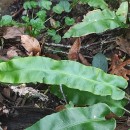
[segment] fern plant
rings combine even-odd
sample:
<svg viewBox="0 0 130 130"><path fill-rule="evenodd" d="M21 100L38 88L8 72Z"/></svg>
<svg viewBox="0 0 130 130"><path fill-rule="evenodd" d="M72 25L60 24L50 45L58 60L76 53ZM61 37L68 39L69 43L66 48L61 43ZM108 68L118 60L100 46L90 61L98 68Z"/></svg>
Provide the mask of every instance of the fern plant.
<svg viewBox="0 0 130 130"><path fill-rule="evenodd" d="M56 85L62 85L63 91L66 96L67 102L72 101L74 105L90 105L90 108L71 108L66 110L60 113L55 114L47 117L28 129L38 129L38 130L46 128L49 130L53 129L52 125L56 121L56 117L58 122L62 122L60 127L57 123L54 129L67 129L67 128L71 130L75 128L75 127L80 128L77 130L91 124L93 129L91 130L95 130L95 123L100 127L104 127L108 122L108 128L110 124L110 130L114 130L115 126L115 120L106 121L103 116L100 112L97 117L96 113L99 109L103 109L103 113L106 111L111 111L117 115L121 117L124 113L125 108L123 107L127 104L127 100L123 98L125 98L125 93L122 89L126 88L128 83L124 78L114 75L106 74L104 71L94 67L88 67L76 62L72 61L65 60L61 61L51 60L53 59L37 56L39 57L30 57L14 59L7 62L0 63L0 81L3 83L10 83L14 84L23 83L36 83L36 82L49 84L54 86L52 86L51 92L62 98L62 97L59 93L59 87L53 85ZM46 119L49 123L51 120L52 124L48 124L46 124ZM77 115L71 116L76 113L73 111L77 111ZM92 111L92 115L86 114L91 112ZM71 124L71 127L68 127L68 124ZM104 103L106 104L100 104L100 102ZM85 115L82 113L87 112ZM75 120L79 118L81 120ZM44 123L41 127L41 123ZM73 124L77 124L74 127ZM78 117L82 117L81 119Z"/></svg>
<svg viewBox="0 0 130 130"><path fill-rule="evenodd" d="M83 22L78 23L70 28L64 35L64 38L77 37L83 36L94 33L101 33L107 30L116 28L120 27L124 28L127 27L126 21L127 17L128 9L128 2L123 2L120 6L116 12L109 10L111 9L106 8L102 10L98 9L91 11L85 15L82 21Z"/></svg>

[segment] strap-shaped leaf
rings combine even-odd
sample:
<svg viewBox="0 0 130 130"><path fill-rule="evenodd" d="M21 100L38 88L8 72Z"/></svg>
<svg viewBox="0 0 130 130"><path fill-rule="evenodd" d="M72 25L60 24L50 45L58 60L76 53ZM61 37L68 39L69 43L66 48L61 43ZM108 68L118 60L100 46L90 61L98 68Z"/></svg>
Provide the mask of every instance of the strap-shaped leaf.
<svg viewBox="0 0 130 130"><path fill-rule="evenodd" d="M32 126L26 129L27 130L114 130L116 125L114 119L109 120L105 120L105 116L109 114L110 112L110 111L107 105L103 104L104 103L99 103L87 108L88 107L80 108L69 108L58 113L57 113L47 116L36 123Z"/></svg>
<svg viewBox="0 0 130 130"><path fill-rule="evenodd" d="M115 13L116 12L113 12L109 10L104 10L102 11L98 9L96 10L91 11L85 16L84 17L83 22L81 22L77 24L72 27L65 33L64 38L77 37L83 36L94 33L101 33L109 29L113 29L119 27L123 27L125 26L121 20L119 19Z"/></svg>
<svg viewBox="0 0 130 130"><path fill-rule="evenodd" d="M126 23L127 19L128 10L128 6L129 6L127 1L123 2L122 2L120 6L116 12L116 13L118 16L120 20L121 21L125 23Z"/></svg>
<svg viewBox="0 0 130 130"><path fill-rule="evenodd" d="M67 101L68 102L72 101L74 105L82 106L89 105L94 105L94 104L102 102L103 103L107 104L110 108L111 111L118 116L123 116L123 115L125 111L124 110L124 105L125 107L128 102L126 99L120 100L114 100L110 98L112 97L108 96L105 96L95 95L89 92L81 91L80 91L77 89L72 89L65 86L62 86L62 90L64 94ZM64 99L64 98L61 92L60 87L55 85L50 88L51 92L57 96L62 99Z"/></svg>
<svg viewBox="0 0 130 130"><path fill-rule="evenodd" d="M113 98L111 99L119 100L124 98L125 94L125 92L119 88L123 88L123 89L127 87L127 82L124 78L114 75L107 74L103 71L97 68L93 67L88 67L76 62L72 61L65 60L61 61L57 61L52 59L38 56L39 57L30 57L14 59L7 62L0 63L0 81L4 83L23 83L38 82L42 83L59 85L62 84L68 87L73 89L77 89L83 91L87 91L92 93L96 95L107 96L105 95L109 95Z"/></svg>

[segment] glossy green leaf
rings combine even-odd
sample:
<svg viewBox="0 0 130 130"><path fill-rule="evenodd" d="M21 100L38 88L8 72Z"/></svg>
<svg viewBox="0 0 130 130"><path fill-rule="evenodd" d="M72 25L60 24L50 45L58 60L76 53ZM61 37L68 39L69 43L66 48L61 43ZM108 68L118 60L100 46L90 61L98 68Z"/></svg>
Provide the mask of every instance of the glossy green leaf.
<svg viewBox="0 0 130 130"><path fill-rule="evenodd" d="M4 83L24 83L37 82L49 84L58 85L62 84L70 88L74 89L78 89L78 90L90 92L96 95L105 96L110 95L112 99L119 100L123 99L125 95L125 91L121 90L126 88L128 84L126 80L122 77L121 77L114 75L107 74L103 71L97 68L89 66L85 66L77 62L65 60L61 61L57 61L49 58L43 57L37 56L39 57L30 57L15 59L9 61L4 63L0 63L0 81Z"/></svg>
<svg viewBox="0 0 130 130"><path fill-rule="evenodd" d="M101 53L97 53L93 58L92 62L92 66L99 68L105 71L106 73L108 70L108 63L106 58L105 55L104 55Z"/></svg>
<svg viewBox="0 0 130 130"><path fill-rule="evenodd" d="M113 29L119 27L125 27L125 24L120 21L120 20L115 13L116 12L113 12L109 10L104 10L102 11L98 9L99 10L95 10L91 11L85 16L84 17L83 21L73 26L65 33L64 38L77 37L83 36L94 33L101 33L109 29Z"/></svg>
<svg viewBox="0 0 130 130"><path fill-rule="evenodd" d="M103 103L107 104L110 108L110 110L118 116L122 116L124 113L124 109L123 109L126 105L128 101L124 99L122 100L114 100L109 96L105 96L95 95L89 92L81 91L77 89L72 89L65 86L62 86L62 90L67 101L67 102L72 101L74 105L82 106L89 105L94 105L94 104L102 102ZM55 95L64 100L64 98L62 94L59 86L52 86L50 89L51 93L55 94Z"/></svg>
<svg viewBox="0 0 130 130"><path fill-rule="evenodd" d="M94 105L90 107L76 108L69 108L60 112L47 116L42 119L30 127L25 130L114 130L116 126L115 120L114 119L108 120L104 119L106 118L104 117L110 113L109 107L105 104L101 103Z"/></svg>
<svg viewBox="0 0 130 130"><path fill-rule="evenodd" d="M81 0L81 2L86 3L88 3L90 6L99 8L104 9L108 8L108 4L103 0Z"/></svg>

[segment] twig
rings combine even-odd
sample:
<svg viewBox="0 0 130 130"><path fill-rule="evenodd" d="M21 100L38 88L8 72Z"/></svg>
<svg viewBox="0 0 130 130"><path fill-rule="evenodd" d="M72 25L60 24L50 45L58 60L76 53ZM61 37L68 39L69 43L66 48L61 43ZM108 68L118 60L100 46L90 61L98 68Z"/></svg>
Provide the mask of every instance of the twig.
<svg viewBox="0 0 130 130"><path fill-rule="evenodd" d="M89 44L85 46L81 46L81 49L85 49L91 46L96 45L101 43L104 44L112 42L115 42L115 39L111 39L113 40L105 41L100 42L102 41L100 41ZM53 43L45 43L46 46L50 46L59 47L67 48L71 48L71 46L70 45L66 45Z"/></svg>
<svg viewBox="0 0 130 130"><path fill-rule="evenodd" d="M12 15L13 18L19 15L24 9L22 6L17 12Z"/></svg>
<svg viewBox="0 0 130 130"><path fill-rule="evenodd" d="M59 47L67 48L71 48L71 46L70 45L66 45L53 43L45 43L46 46L50 46Z"/></svg>

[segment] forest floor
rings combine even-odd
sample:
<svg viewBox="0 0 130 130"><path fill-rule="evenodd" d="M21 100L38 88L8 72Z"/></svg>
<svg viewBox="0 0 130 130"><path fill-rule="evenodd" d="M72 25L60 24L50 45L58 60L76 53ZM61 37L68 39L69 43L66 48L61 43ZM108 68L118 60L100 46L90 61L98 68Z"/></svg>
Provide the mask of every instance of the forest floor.
<svg viewBox="0 0 130 130"><path fill-rule="evenodd" d="M101 34L93 34L85 36L80 38L80 40L76 38L62 39L60 43L56 44L49 38L44 36L44 32L40 34L37 38L41 45L41 51L40 56L50 57L56 60L68 59L77 61L85 65L91 65L93 56L98 53L101 52L106 56L109 62L109 68L122 62L124 62L120 60L124 58L129 61L130 51L130 40L129 38L130 34L130 30L126 30L118 28L118 29L111 30ZM45 116L53 113L59 110L60 106L64 105L65 102L49 92L49 85L43 84L25 84L19 85L17 90L13 85L1 84L0 91L0 116L1 128L4 130L22 130L33 124L40 119ZM18 29L14 27L1 27L0 30L1 45L0 50L0 60L8 61L16 56L22 56L39 55L39 53L33 55L30 50L37 49L38 48L34 48L29 44L26 46L21 45L21 41L13 35L18 35ZM1 8L0 15L2 16L7 14L12 15L15 20L21 22L21 16L25 13L23 7L23 0L1 0L0 3ZM128 130L130 127L130 116L127 112L123 117L117 118L117 126L116 130ZM76 13L74 10L72 14L75 18L77 17L80 22L81 17L79 16L83 16L85 11L91 9L86 6L81 7L81 5L76 5ZM129 66L128 65L126 69L126 63L124 67L123 65L119 71L123 70L123 75L129 81L129 77L130 73L128 72ZM26 94L27 93L23 94L25 91L32 92L40 95L36 96L32 96L30 97ZM68 27L67 29L62 29L60 33L62 34L67 31ZM77 47L72 45L76 42L80 42ZM53 19L60 19L56 15ZM128 86L127 93L130 93L130 90ZM130 105L125 106L130 110ZM110 74L113 71L109 71Z"/></svg>

